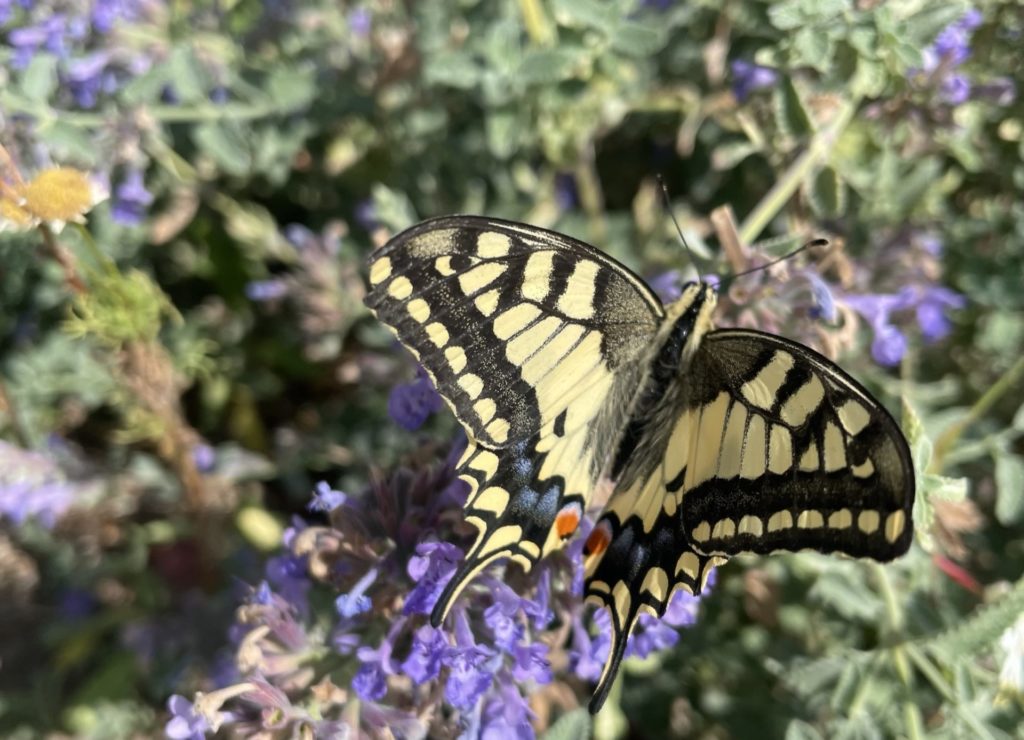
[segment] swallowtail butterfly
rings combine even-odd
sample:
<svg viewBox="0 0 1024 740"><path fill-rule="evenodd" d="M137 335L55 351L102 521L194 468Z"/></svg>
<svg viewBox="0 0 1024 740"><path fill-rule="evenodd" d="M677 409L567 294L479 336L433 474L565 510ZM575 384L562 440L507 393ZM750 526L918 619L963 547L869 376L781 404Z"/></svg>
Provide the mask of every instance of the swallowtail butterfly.
<svg viewBox="0 0 1024 740"><path fill-rule="evenodd" d="M688 283L679 299L665 306L639 277L593 247L564 235L524 224L474 216L450 216L426 221L397 235L371 256L368 306L417 357L467 432L469 443L457 469L471 489L464 513L479 535L433 610L432 622L438 626L465 585L488 564L507 557L527 570L573 535L585 512L601 512L585 546L586 598L609 609L613 631L610 653L590 705L595 712L605 700L640 612L662 615L676 588L698 595L711 569L737 553L806 549L888 561L909 549L915 481L908 445L892 417L865 389L831 361L799 343L756 330L712 328L717 292L707 283Z"/></svg>

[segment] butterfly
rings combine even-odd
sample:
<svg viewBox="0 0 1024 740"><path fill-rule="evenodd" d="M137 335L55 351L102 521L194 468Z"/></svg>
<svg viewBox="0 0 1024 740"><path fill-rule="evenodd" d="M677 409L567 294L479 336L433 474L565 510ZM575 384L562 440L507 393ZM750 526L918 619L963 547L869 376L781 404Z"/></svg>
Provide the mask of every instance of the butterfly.
<svg viewBox="0 0 1024 740"><path fill-rule="evenodd" d="M606 698L640 613L663 614L676 589L699 595L713 568L737 553L810 549L886 561L907 552L911 539L915 475L907 442L887 410L836 364L807 347L773 334L747 329L714 329L717 290L705 281L686 284L679 299L665 306L639 276L590 245L540 227L490 218L458 215L427 220L395 236L370 256L368 306L422 364L469 437L457 471L470 487L464 518L478 530L476 540L436 604L430 620L439 627L457 596L476 574L498 559L509 559L528 569L571 539L587 513L600 512L584 546L585 597L611 612L611 649L589 707L595 713Z"/></svg>

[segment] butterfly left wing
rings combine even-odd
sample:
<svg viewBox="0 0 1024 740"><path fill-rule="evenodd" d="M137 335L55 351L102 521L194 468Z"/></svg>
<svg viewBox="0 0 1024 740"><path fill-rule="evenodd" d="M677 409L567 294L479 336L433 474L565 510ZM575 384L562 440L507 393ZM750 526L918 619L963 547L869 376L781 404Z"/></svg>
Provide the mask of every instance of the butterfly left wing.
<svg viewBox="0 0 1024 740"><path fill-rule="evenodd" d="M457 468L470 487L465 520L477 528L479 536L439 599L431 620L440 623L462 586L496 558L511 558L527 569L571 535L586 508L614 436L593 433L595 419L633 388L639 366L635 359L647 349L665 314L659 300L638 277L603 253L570 237L523 224L481 217L455 216L429 220L400 233L371 256L368 306L418 358L466 431L470 442Z"/></svg>
<svg viewBox="0 0 1024 740"><path fill-rule="evenodd" d="M612 649L590 707L596 712L608 692L638 615L642 609L661 616L676 588L699 594L712 567L735 553L806 549L889 560L907 551L912 536L911 517L915 485L909 448L894 419L856 381L827 359L806 347L774 335L744 330L721 330L707 333L679 382L684 386L662 459L618 488L588 543L587 598L610 609L613 627Z"/></svg>

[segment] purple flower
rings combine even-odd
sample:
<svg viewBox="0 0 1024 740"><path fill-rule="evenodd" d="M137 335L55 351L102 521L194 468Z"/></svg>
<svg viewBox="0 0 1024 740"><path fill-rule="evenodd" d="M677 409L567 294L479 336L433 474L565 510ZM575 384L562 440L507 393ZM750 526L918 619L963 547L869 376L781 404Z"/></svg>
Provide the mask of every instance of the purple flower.
<svg viewBox="0 0 1024 740"><path fill-rule="evenodd" d="M547 657L549 647L541 642L532 644L516 646L513 651L514 662L512 670L513 678L519 682L531 681L542 684L551 683L553 676L550 663Z"/></svg>
<svg viewBox="0 0 1024 740"><path fill-rule="evenodd" d="M557 173L555 177L555 199L558 205L561 210L571 210L579 205L579 196L575 178L571 173Z"/></svg>
<svg viewBox="0 0 1024 740"><path fill-rule="evenodd" d="M808 270L802 273L810 284L814 305L811 311L812 318L819 318L831 323L836 322L838 315L833 295L827 283L816 273Z"/></svg>
<svg viewBox="0 0 1024 740"><path fill-rule="evenodd" d="M329 484L324 481L320 481L316 485L313 498L308 507L312 511L321 511L327 513L345 504L348 495L340 491L332 489Z"/></svg>
<svg viewBox="0 0 1024 740"><path fill-rule="evenodd" d="M144 217L147 209L153 200L153 195L144 187L142 171L135 169L130 169L125 178L115 189L111 212L113 219L118 223L129 226L134 226L140 224Z"/></svg>
<svg viewBox="0 0 1024 740"><path fill-rule="evenodd" d="M906 337L899 329L889 324L884 324L876 327L875 334L871 347L872 356L879 364L888 367L893 367L899 364L907 349L907 342Z"/></svg>
<svg viewBox="0 0 1024 740"><path fill-rule="evenodd" d="M973 85L973 89L976 97L990 101L1001 106L1007 106L1013 103L1016 98L1016 85L1012 79L1008 77L997 77L985 83Z"/></svg>
<svg viewBox="0 0 1024 740"><path fill-rule="evenodd" d="M245 292L247 297L254 302L264 302L273 301L281 298L288 293L288 285L286 281L282 279L267 279L269 280L251 281L245 287Z"/></svg>
<svg viewBox="0 0 1024 740"><path fill-rule="evenodd" d="M495 645L505 651L512 651L518 641L524 633L524 627L515 621L515 610L511 613L499 603L494 603L484 611L484 621L491 630Z"/></svg>
<svg viewBox="0 0 1024 740"><path fill-rule="evenodd" d="M105 35L114 29L116 22L128 22L136 20L140 14L139 0L103 0L92 4L92 14L91 19L94 30L101 35Z"/></svg>
<svg viewBox="0 0 1024 740"><path fill-rule="evenodd" d="M637 624L629 638L624 655L645 658L654 652L672 647L678 642L679 636L677 631L659 619L649 614L644 613L639 616Z"/></svg>
<svg viewBox="0 0 1024 740"><path fill-rule="evenodd" d="M733 77L733 92L738 101L742 102L746 100L750 93L758 89L774 86L778 80L778 72L774 69L758 65L745 60L735 60L730 64Z"/></svg>
<svg viewBox="0 0 1024 740"><path fill-rule="evenodd" d="M969 98L971 89L971 84L969 80L965 75L954 73L947 76L942 80L940 88L942 100L951 105L959 105L965 102Z"/></svg>
<svg viewBox="0 0 1024 740"><path fill-rule="evenodd" d="M49 456L42 453L26 451L0 440L0 517L6 517L18 525L30 518L34 518L45 527L51 528L79 496L87 490L88 484L66 480L58 463Z"/></svg>
<svg viewBox="0 0 1024 740"><path fill-rule="evenodd" d="M425 371L419 367L416 379L409 383L396 385L391 391L388 401L388 413L397 424L408 431L414 431L422 426L430 416L442 408L442 400Z"/></svg>
<svg viewBox="0 0 1024 740"><path fill-rule="evenodd" d="M959 19L947 26L939 33L934 42L933 49L938 56L952 66L957 66L964 62L970 55L970 37L975 29L981 24L982 18L980 11L972 9Z"/></svg>
<svg viewBox="0 0 1024 740"><path fill-rule="evenodd" d="M526 700L511 681L500 681L497 685L497 689L488 696L483 709L479 732L480 740L504 740L509 737L518 740L532 740L535 736L530 720L533 715Z"/></svg>
<svg viewBox="0 0 1024 740"><path fill-rule="evenodd" d="M670 303L678 299L682 294L682 283L681 276L678 270L672 270L666 271L655 276L647 282L664 304Z"/></svg>
<svg viewBox="0 0 1024 740"><path fill-rule="evenodd" d="M485 646L476 644L463 609L458 609L455 619L455 633L456 645L446 651L445 663L450 670L445 687L445 697L452 706L463 711L471 710L483 694L491 686L495 671L500 664L500 656L496 651Z"/></svg>
<svg viewBox="0 0 1024 740"><path fill-rule="evenodd" d="M284 228L283 233L287 241L293 245L296 249L301 250L305 249L315 244L317 240L316 234L302 224L295 223L291 223Z"/></svg>
<svg viewBox="0 0 1024 740"><path fill-rule="evenodd" d="M335 601L335 607L341 617L348 619L358 614L367 612L371 607L371 599L365 595L366 590L373 584L378 574L377 568L372 568L358 580L349 593L338 596Z"/></svg>
<svg viewBox="0 0 1024 740"><path fill-rule="evenodd" d="M379 224L377 217L376 208L372 198L368 198L358 203L355 208L355 217L357 222L367 231L373 231Z"/></svg>
<svg viewBox="0 0 1024 740"><path fill-rule="evenodd" d="M402 672L411 678L415 683L420 684L435 678L439 675L443 660L449 647L448 641L444 632L427 624L420 627L415 633L409 655L401 665Z"/></svg>
<svg viewBox="0 0 1024 740"><path fill-rule="evenodd" d="M410 558L407 567L408 574L416 584L407 596L403 609L403 614L429 614L438 600L443 589L454 574L458 563L462 561L463 553L459 548L448 543L436 542L426 542L416 546L416 555Z"/></svg>
<svg viewBox="0 0 1024 740"><path fill-rule="evenodd" d="M372 16L369 10L363 7L359 7L351 10L348 15L348 21L349 27L353 34L358 37L365 37L369 35L372 23Z"/></svg>
<svg viewBox="0 0 1024 740"><path fill-rule="evenodd" d="M210 445L203 443L199 443L194 446L192 452L193 461L198 471L202 473L208 473L214 470L216 463L216 450Z"/></svg>
<svg viewBox="0 0 1024 740"><path fill-rule="evenodd" d="M100 93L111 93L117 89L117 79L113 72L106 68L110 58L108 52L98 52L69 63L66 75L66 81L78 105L82 108L92 108L96 106Z"/></svg>
<svg viewBox="0 0 1024 740"><path fill-rule="evenodd" d="M916 317L924 338L928 342L938 341L948 335L951 329L951 324L945 312L949 309L961 309L965 307L966 301L962 295L941 286L935 286L927 289L916 308Z"/></svg>
<svg viewBox="0 0 1024 740"><path fill-rule="evenodd" d="M172 716L165 726L165 736L171 740L204 740L206 731L212 730L206 718L196 712L193 704L182 696L177 694L171 696L166 705Z"/></svg>
<svg viewBox="0 0 1024 740"><path fill-rule="evenodd" d="M571 670L583 680L594 682L599 679L610 648L610 638L611 620L606 610L600 609L594 613L594 620L599 628L596 638L591 637L579 613L573 616L572 646L569 652Z"/></svg>
<svg viewBox="0 0 1024 740"><path fill-rule="evenodd" d="M87 617L95 611L98 604L94 596L88 590L77 588L69 588L61 594L58 608L62 617L70 621L78 621Z"/></svg>
<svg viewBox="0 0 1024 740"><path fill-rule="evenodd" d="M357 657L361 661L361 665L352 682L352 687L361 698L368 700L377 701L384 697L387 692L387 676L395 675L398 667L395 660L392 656L395 638L406 623L404 619L399 619L392 626L378 648L362 647L357 650Z"/></svg>
<svg viewBox="0 0 1024 740"><path fill-rule="evenodd" d="M311 586L308 576L308 563L306 557L291 554L287 552L281 555L270 558L267 562L265 569L266 578L269 583L280 596L304 613L308 607L308 592Z"/></svg>

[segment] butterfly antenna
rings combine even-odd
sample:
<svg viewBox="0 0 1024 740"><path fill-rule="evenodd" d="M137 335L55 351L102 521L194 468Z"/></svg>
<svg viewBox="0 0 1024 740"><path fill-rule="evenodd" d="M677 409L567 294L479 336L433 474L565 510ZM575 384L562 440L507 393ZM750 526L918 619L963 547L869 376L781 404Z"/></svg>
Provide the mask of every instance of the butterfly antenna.
<svg viewBox="0 0 1024 740"><path fill-rule="evenodd" d="M703 277L700 268L696 259L686 240L681 228L674 214L671 204L669 193L663 177L659 172L656 176L663 198L664 206L676 229L678 235L698 275L700 282L703 282Z"/></svg>
<svg viewBox="0 0 1024 740"><path fill-rule="evenodd" d="M800 253L813 247L828 246L828 240L823 238L818 238L810 241L783 256L777 258L767 263L747 270L732 274L727 276L729 280L763 270L781 262L791 259Z"/></svg>

